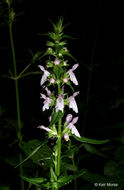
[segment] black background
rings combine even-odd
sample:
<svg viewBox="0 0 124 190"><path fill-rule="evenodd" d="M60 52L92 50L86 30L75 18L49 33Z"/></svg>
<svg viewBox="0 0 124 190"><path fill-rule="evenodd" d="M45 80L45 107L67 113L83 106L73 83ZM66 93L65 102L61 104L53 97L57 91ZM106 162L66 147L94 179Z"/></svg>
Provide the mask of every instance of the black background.
<svg viewBox="0 0 124 190"><path fill-rule="evenodd" d="M120 136L124 126L124 118L123 114L124 110L124 90L123 86L124 76L124 32L123 25L124 15L122 3L121 1L90 1L73 1L69 3L69 1L48 1L16 0L11 4L16 14L21 13L16 19L15 23L13 25L13 34L18 72L19 72L30 62L31 56L29 49L34 53L45 50L47 37L39 34L46 33L52 29L49 19L56 22L60 16L64 16L64 24L69 24L65 29L65 33L77 39L74 40L68 40L68 48L74 57L78 60L79 66L75 73L79 82L79 87L74 88L80 91L80 95L76 99L79 106L79 120L77 128L78 128L79 132L85 136L100 139L112 138ZM32 75L19 80L19 88L21 115L22 120L24 124L23 132L25 141L32 138L41 138L40 135L42 136L37 128L39 124L47 123L47 118L50 112L44 113L42 111L42 102L39 97L41 92L40 81L41 75L33 76ZM1 1L1 9L0 40L0 75L7 74L9 69L13 70L11 51L8 26L6 21L7 17L7 11L2 11L7 7L5 3ZM0 105L6 110L2 118L9 118L16 119L16 108L14 82L11 80L1 77L0 80L1 87L0 88ZM93 66L89 97L88 112L85 129L82 128L87 107L86 101L86 97L88 85L89 69L86 68L91 65L92 53L93 55ZM40 64L45 65L41 60L32 66L33 71L38 71L37 65ZM9 144L14 137L9 137L7 141ZM1 136L6 134L4 133L2 128ZM72 66L75 62L70 60ZM117 106L117 100L121 100L120 102ZM119 123L123 123L120 129ZM111 128L117 124L116 128Z"/></svg>

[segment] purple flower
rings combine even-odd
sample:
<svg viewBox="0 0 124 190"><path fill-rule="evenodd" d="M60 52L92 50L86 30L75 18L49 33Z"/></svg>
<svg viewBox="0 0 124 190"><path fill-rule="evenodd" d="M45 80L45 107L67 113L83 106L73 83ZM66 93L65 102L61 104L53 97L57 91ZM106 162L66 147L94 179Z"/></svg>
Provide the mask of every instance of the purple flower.
<svg viewBox="0 0 124 190"><path fill-rule="evenodd" d="M80 135L78 131L74 125L77 121L78 119L78 117L77 117L73 118L73 120L67 125L67 129L68 127L71 131L71 133L78 137L80 137Z"/></svg>
<svg viewBox="0 0 124 190"><path fill-rule="evenodd" d="M78 108L74 97L78 95L79 93L80 92L76 92L71 96L70 96L68 100L69 102L69 108L72 108L74 112L75 111L77 114L78 112Z"/></svg>
<svg viewBox="0 0 124 190"><path fill-rule="evenodd" d="M80 64L76 64L71 68L73 69L71 69L67 72L69 75L71 81L76 85L78 85L78 82L74 73L73 72L79 65Z"/></svg>
<svg viewBox="0 0 124 190"><path fill-rule="evenodd" d="M64 106L64 101L62 95L59 95L56 101L56 107L55 105L56 111L57 113L59 110L63 112Z"/></svg>
<svg viewBox="0 0 124 190"><path fill-rule="evenodd" d="M47 79L47 77L51 74L46 70L45 70L43 66L39 65L38 66L44 73L42 76L40 83L41 85L42 86Z"/></svg>
<svg viewBox="0 0 124 190"><path fill-rule="evenodd" d="M53 100L51 98L47 97L45 97L47 96L41 93L40 96L41 94L41 99L42 97L45 101L43 103L44 105L42 109L44 112L46 108L48 111L50 104L51 104Z"/></svg>
<svg viewBox="0 0 124 190"><path fill-rule="evenodd" d="M60 60L55 60L54 63L55 65L59 65L60 64Z"/></svg>
<svg viewBox="0 0 124 190"><path fill-rule="evenodd" d="M43 126L39 126L36 128L38 128L48 131L46 132L51 132L52 130L47 127L46 127L42 125Z"/></svg>

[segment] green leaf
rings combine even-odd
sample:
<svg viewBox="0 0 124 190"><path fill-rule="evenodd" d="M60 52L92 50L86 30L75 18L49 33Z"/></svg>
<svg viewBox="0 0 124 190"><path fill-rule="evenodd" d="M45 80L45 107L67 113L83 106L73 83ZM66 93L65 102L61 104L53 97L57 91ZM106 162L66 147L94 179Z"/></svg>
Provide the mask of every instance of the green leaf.
<svg viewBox="0 0 124 190"><path fill-rule="evenodd" d="M54 66L53 70L55 75L56 75L57 79L61 79L60 78L64 71L62 67L60 66Z"/></svg>
<svg viewBox="0 0 124 190"><path fill-rule="evenodd" d="M25 148L27 144L30 144L30 142L29 143L25 143L25 146L21 148L25 151L26 154L27 154L27 152L29 153L28 156L20 163L15 168L16 168L28 160L28 159L31 159L37 153L40 148L43 147L47 143L48 140L41 144L41 142L39 140L36 146L36 148L34 148L34 150L32 151L32 146L31 147L30 151L25 151L25 150L28 150ZM32 145L32 143L31 144ZM40 143L39 143L40 142ZM39 144L40 144L40 145ZM39 146L38 146L39 145ZM30 146L29 147L30 147Z"/></svg>
<svg viewBox="0 0 124 190"><path fill-rule="evenodd" d="M45 167L49 167L51 164L51 160L52 162L51 158L52 150L46 145L48 144L43 143L43 146L31 157L30 158L34 163L40 166L42 165L43 168L43 166ZM36 150L34 149L38 147L37 146L41 143L39 140L33 139L35 140L30 140L29 142L25 143L23 147L22 148L22 149L25 153L27 156L31 154L32 150Z"/></svg>
<svg viewBox="0 0 124 190"><path fill-rule="evenodd" d="M88 144L83 144L83 146L85 149L87 151L93 154L95 154L103 157L107 157L107 156L103 154L99 151L93 146Z"/></svg>
<svg viewBox="0 0 124 190"><path fill-rule="evenodd" d="M67 42L63 41L61 42L59 42L59 46L63 46L67 44Z"/></svg>
<svg viewBox="0 0 124 190"><path fill-rule="evenodd" d="M67 51L66 51L62 53L64 54L62 55L66 55L70 57L75 61L77 61L76 58L73 57L72 54Z"/></svg>
<svg viewBox="0 0 124 190"><path fill-rule="evenodd" d="M51 38L54 40L56 40L57 36L54 32L50 32L48 33L50 37Z"/></svg>
<svg viewBox="0 0 124 190"><path fill-rule="evenodd" d="M53 182L57 181L57 177L54 171L52 165L50 168L51 180L51 182Z"/></svg>
<svg viewBox="0 0 124 190"><path fill-rule="evenodd" d="M52 47L56 46L55 45L53 42L49 41L47 41L46 45Z"/></svg>
<svg viewBox="0 0 124 190"><path fill-rule="evenodd" d="M24 176L20 176L22 179L28 182L37 186L39 186L39 184L43 183L47 180L44 178L40 178L42 177L38 178L29 178Z"/></svg>
<svg viewBox="0 0 124 190"><path fill-rule="evenodd" d="M67 83L67 84L72 90L74 93L74 89L70 82Z"/></svg>
<svg viewBox="0 0 124 190"><path fill-rule="evenodd" d="M73 136L74 138L79 141L84 143L95 144L104 144L108 142L110 141L108 140L99 140L91 139L84 137L80 137L80 138L74 135Z"/></svg>
<svg viewBox="0 0 124 190"><path fill-rule="evenodd" d="M86 171L87 170L83 169L76 174L77 175L63 176L58 179L58 186L61 187L69 183L73 180L74 180L78 178L86 173Z"/></svg>
<svg viewBox="0 0 124 190"><path fill-rule="evenodd" d="M107 176L117 176L117 169L118 165L115 161L111 160L110 160L105 164L104 169L104 174Z"/></svg>
<svg viewBox="0 0 124 190"><path fill-rule="evenodd" d="M77 167L72 164L66 163L67 162L63 163L64 170L67 169L65 170L72 171L77 171Z"/></svg>

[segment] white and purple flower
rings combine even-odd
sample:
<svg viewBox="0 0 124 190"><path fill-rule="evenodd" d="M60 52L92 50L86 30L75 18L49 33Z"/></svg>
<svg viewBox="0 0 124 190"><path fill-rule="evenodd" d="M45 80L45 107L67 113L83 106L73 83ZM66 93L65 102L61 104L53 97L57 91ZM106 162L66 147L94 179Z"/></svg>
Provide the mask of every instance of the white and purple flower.
<svg viewBox="0 0 124 190"><path fill-rule="evenodd" d="M63 112L64 106L64 100L62 95L59 95L56 101L56 107L55 105L56 111L56 112L61 111Z"/></svg>
<svg viewBox="0 0 124 190"><path fill-rule="evenodd" d="M75 95L76 97L79 93L80 92L75 92L73 95L68 98L69 104L69 108L72 108L74 112L75 111L77 113L78 113L78 109L77 104L75 100Z"/></svg>
<svg viewBox="0 0 124 190"><path fill-rule="evenodd" d="M73 71L80 65L78 64L74 64L76 65L73 65L72 69L71 69L67 72L69 75L71 81L76 85L78 85L78 82L75 75Z"/></svg>
<svg viewBox="0 0 124 190"><path fill-rule="evenodd" d="M50 98L51 94L51 92L46 86L45 89L47 93L48 97L44 94L40 93L41 97L39 98L43 98L45 101L42 103L44 104L42 109L44 112L47 108L48 111L50 104L51 104L53 100Z"/></svg>
<svg viewBox="0 0 124 190"><path fill-rule="evenodd" d="M47 77L51 74L46 70L45 70L43 66L39 65L38 66L44 73L43 74L40 82L41 86L42 86L47 79Z"/></svg>
<svg viewBox="0 0 124 190"><path fill-rule="evenodd" d="M81 137L79 133L74 124L77 123L78 119L78 117L74 117L76 118L73 118L73 120L67 124L67 129L68 127L71 131L71 133L78 137Z"/></svg>

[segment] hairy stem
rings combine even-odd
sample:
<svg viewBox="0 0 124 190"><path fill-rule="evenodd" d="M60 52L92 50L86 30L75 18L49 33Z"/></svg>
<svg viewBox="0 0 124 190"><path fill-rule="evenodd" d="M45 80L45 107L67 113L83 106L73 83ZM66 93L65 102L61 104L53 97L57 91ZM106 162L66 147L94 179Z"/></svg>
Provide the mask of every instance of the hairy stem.
<svg viewBox="0 0 124 190"><path fill-rule="evenodd" d="M19 142L19 146L20 148L22 141L21 128L21 124L20 109L19 95L18 84L18 79L15 80L15 88L16 100L17 114L17 118L18 126L17 135ZM14 71L14 77L16 78L17 76L17 72L16 61L15 52L13 39L12 28L11 12L10 4L8 4L9 10L9 27L10 39L12 54L13 63ZM22 178L21 181L21 190L24 190L24 182ZM23 168L21 164L20 166L20 173L22 176L23 172ZM19 154L19 161L22 162L22 156L23 155Z"/></svg>

